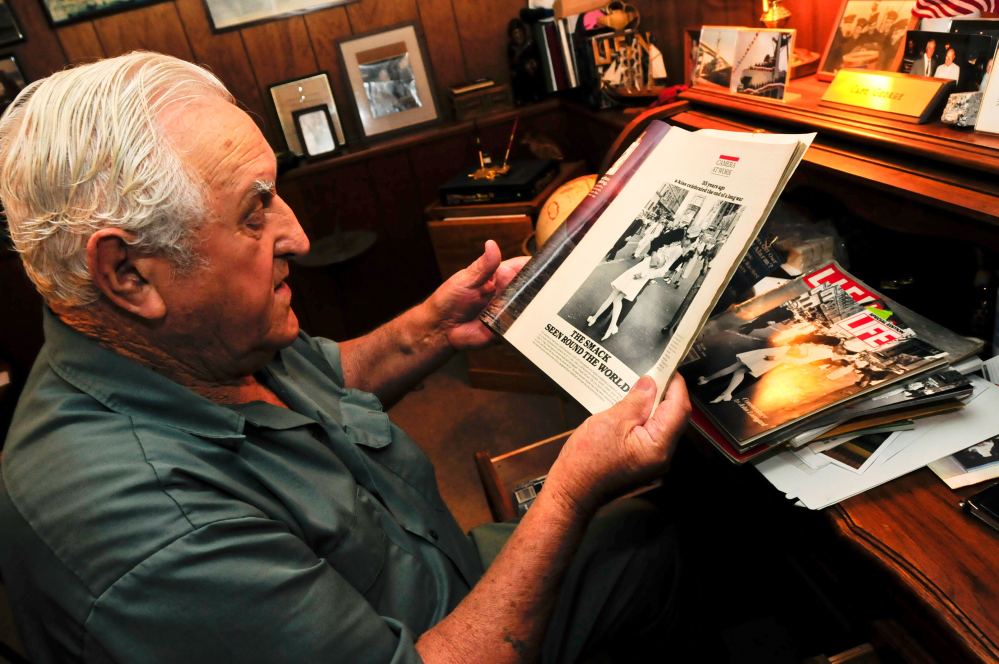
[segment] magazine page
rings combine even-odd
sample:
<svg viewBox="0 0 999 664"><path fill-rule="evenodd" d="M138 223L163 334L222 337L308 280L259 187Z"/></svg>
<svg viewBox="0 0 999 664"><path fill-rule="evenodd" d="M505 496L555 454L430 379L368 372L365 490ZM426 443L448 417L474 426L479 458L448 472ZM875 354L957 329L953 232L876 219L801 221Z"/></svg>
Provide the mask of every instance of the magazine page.
<svg viewBox="0 0 999 664"><path fill-rule="evenodd" d="M739 448L763 441L796 422L870 392L945 364L947 354L922 340L899 317L885 307L884 299L833 263L723 314L708 322L694 346L693 359L682 368L693 400Z"/></svg>
<svg viewBox="0 0 999 664"><path fill-rule="evenodd" d="M646 130L633 142L600 179L584 199L570 214L560 227L555 230L547 242L523 268L505 290L493 298L479 318L497 334L504 335L514 321L531 301L548 279L562 263L601 214L610 204L655 147L673 127L662 122L653 120Z"/></svg>
<svg viewBox="0 0 999 664"><path fill-rule="evenodd" d="M546 276L546 283L510 325L504 336L591 412L603 410L620 400L642 374L652 374L662 391L769 212L789 172L802 156L813 135L790 138L769 135L693 133L674 127L656 145L562 262Z"/></svg>

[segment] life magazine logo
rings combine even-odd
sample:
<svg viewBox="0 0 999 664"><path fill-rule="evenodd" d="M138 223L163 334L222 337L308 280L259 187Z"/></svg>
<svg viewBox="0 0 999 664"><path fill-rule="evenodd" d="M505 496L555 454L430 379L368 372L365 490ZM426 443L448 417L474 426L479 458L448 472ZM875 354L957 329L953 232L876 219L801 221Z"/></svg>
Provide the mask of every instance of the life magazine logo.
<svg viewBox="0 0 999 664"><path fill-rule="evenodd" d="M726 155L719 155L712 170L713 174L725 177L729 177L738 163L740 159L738 156Z"/></svg>

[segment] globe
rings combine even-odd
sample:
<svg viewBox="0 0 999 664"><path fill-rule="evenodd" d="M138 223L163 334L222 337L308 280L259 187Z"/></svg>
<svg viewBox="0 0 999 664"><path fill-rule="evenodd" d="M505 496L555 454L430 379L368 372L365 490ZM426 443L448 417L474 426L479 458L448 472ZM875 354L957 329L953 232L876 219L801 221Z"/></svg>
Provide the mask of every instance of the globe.
<svg viewBox="0 0 999 664"><path fill-rule="evenodd" d="M536 226L535 239L538 248L542 247L556 230L576 207L586 196L597 182L597 174L591 174L578 177L563 184L545 201L539 213Z"/></svg>

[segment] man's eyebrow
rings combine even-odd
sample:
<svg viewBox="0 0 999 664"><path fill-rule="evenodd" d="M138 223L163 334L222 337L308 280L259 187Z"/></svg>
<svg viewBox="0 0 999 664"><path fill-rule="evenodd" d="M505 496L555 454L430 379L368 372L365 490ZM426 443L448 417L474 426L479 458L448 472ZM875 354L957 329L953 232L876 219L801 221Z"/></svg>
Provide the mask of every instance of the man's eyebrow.
<svg viewBox="0 0 999 664"><path fill-rule="evenodd" d="M250 193L253 195L267 194L274 195L276 188L273 180L257 179L251 184Z"/></svg>

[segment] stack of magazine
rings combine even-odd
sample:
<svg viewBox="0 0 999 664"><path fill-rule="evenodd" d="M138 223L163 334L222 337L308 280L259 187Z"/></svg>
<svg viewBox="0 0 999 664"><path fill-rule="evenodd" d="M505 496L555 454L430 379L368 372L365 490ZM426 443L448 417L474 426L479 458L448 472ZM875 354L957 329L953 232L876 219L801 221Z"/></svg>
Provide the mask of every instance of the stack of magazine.
<svg viewBox="0 0 999 664"><path fill-rule="evenodd" d="M739 463L754 459L784 444L797 447L823 440L830 448L867 435L910 429L914 419L959 409L972 393L971 381L948 364L978 352L981 344L952 333L870 289L833 262L710 318L681 368L697 408L693 416L694 425L730 459Z"/></svg>
<svg viewBox="0 0 999 664"><path fill-rule="evenodd" d="M906 427L915 418L959 408L971 389L964 377L948 369L948 363L974 354L981 345L953 334L876 293L832 261L791 279L769 279L770 290L735 305L722 295L739 270L760 278L763 252L751 246L814 136L740 133L709 130L690 132L655 121L615 164L508 287L483 312L482 321L506 339L592 413L604 410L623 398L643 373L656 379L660 395L679 366L695 404L694 424L730 459L741 464L789 443L798 446L818 440L833 441Z"/></svg>

